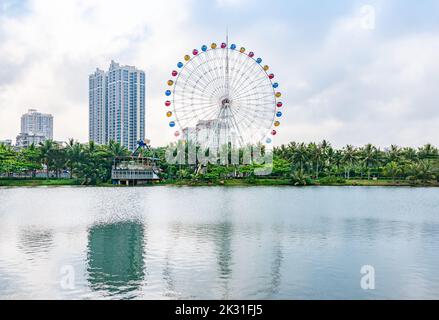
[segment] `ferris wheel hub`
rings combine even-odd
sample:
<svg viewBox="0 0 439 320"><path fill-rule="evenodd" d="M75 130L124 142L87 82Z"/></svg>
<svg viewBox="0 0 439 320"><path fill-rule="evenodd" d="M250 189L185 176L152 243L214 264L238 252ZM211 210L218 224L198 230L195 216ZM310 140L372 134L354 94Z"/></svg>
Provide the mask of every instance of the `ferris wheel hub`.
<svg viewBox="0 0 439 320"><path fill-rule="evenodd" d="M231 103L229 98L225 98L221 101L222 107L230 107Z"/></svg>

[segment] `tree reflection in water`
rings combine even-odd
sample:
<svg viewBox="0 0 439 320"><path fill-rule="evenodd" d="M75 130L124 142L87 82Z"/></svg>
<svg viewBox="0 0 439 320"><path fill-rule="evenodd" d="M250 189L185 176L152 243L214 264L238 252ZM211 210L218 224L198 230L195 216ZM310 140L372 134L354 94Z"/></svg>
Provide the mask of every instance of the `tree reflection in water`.
<svg viewBox="0 0 439 320"><path fill-rule="evenodd" d="M143 280L145 275L144 250L144 225L138 222L122 222L118 223L108 224L94 226L89 230L88 241L88 281L91 288L96 291L102 291L111 296L122 295L126 298L138 296L135 291L140 289ZM131 292L133 296L126 295Z"/></svg>

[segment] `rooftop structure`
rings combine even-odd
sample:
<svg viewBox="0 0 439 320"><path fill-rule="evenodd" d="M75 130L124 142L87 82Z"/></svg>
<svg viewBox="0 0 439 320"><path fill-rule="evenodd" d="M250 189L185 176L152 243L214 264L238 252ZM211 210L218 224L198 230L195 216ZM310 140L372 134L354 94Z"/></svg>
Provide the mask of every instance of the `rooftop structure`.
<svg viewBox="0 0 439 320"><path fill-rule="evenodd" d="M158 175L159 170L156 164L158 160L157 158L149 157L144 157L140 151L144 148L149 149L149 146L142 141L138 141L138 148L133 152L131 156L125 157L117 157L114 159L111 177L113 184L120 184L133 185L144 184L159 180L160 179Z"/></svg>

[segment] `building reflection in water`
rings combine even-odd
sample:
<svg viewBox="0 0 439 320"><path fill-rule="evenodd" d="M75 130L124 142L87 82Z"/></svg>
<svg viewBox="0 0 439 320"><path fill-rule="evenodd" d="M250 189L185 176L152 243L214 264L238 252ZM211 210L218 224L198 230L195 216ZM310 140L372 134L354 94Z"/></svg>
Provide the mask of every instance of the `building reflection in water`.
<svg viewBox="0 0 439 320"><path fill-rule="evenodd" d="M110 296L121 295L128 297L137 290L139 290L145 275L144 250L144 224L137 222L126 222L98 225L94 226L89 230L88 241L88 281L91 288L96 291L103 291Z"/></svg>

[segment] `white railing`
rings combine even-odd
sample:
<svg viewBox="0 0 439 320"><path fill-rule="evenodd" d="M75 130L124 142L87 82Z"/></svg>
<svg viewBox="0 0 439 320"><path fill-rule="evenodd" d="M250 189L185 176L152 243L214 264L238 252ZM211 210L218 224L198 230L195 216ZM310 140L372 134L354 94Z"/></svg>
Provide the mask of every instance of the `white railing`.
<svg viewBox="0 0 439 320"><path fill-rule="evenodd" d="M113 169L111 178L114 180L151 180L156 179L158 178L156 174L151 170L127 170Z"/></svg>

